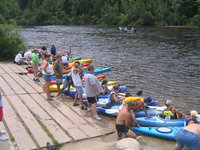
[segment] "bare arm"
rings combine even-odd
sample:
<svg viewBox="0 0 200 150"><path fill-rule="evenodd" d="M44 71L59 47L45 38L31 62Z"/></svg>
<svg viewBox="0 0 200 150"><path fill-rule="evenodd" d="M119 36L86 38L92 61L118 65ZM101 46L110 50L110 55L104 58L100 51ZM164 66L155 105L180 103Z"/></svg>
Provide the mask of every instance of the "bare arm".
<svg viewBox="0 0 200 150"><path fill-rule="evenodd" d="M48 65L48 62L44 62L44 64L43 69L46 74L49 75L50 74L49 71L48 73L46 69Z"/></svg>
<svg viewBox="0 0 200 150"><path fill-rule="evenodd" d="M112 94L112 100L113 98L116 102L120 102L124 99L117 98L115 94Z"/></svg>
<svg viewBox="0 0 200 150"><path fill-rule="evenodd" d="M131 116L127 115L125 117L125 127L130 128L131 128L130 121L130 117Z"/></svg>

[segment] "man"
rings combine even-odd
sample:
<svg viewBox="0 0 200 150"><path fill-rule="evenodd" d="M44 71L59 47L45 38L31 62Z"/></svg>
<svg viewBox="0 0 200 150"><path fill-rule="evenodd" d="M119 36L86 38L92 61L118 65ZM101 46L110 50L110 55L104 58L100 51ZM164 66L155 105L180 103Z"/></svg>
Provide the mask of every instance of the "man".
<svg viewBox="0 0 200 150"><path fill-rule="evenodd" d="M0 93L0 122L3 121L3 109L2 98L1 91ZM0 141L4 141L8 140L8 137L4 136L5 132L5 131L0 130Z"/></svg>
<svg viewBox="0 0 200 150"><path fill-rule="evenodd" d="M63 69L61 61L61 55L56 55L56 61L53 68L54 70L54 72L56 76L56 83L58 90L59 93L60 91L60 85L62 85L62 73Z"/></svg>
<svg viewBox="0 0 200 150"><path fill-rule="evenodd" d="M55 43L52 43L51 45L51 49L50 49L52 57L56 55L56 50Z"/></svg>
<svg viewBox="0 0 200 150"><path fill-rule="evenodd" d="M81 109L86 109L84 105L83 104L82 100L83 100L82 96L84 92L83 91L83 85L81 80L80 73L82 73L84 71L82 67L80 67L80 62L78 61L77 60L71 70L71 73L73 82L76 89L76 93L73 106L78 106L79 104L77 103L78 99L79 98L81 105Z"/></svg>
<svg viewBox="0 0 200 150"><path fill-rule="evenodd" d="M40 82L40 80L38 78L38 67L40 63L38 55L37 56L38 50L36 49L35 48L32 52L31 56L33 68L34 74L34 79L32 79L36 82Z"/></svg>
<svg viewBox="0 0 200 150"><path fill-rule="evenodd" d="M116 120L116 127L117 133L120 139L121 138L122 138L124 134L125 136L126 137L136 138L137 136L132 130L132 126L133 120L135 123L135 119L133 119L133 117L130 111L134 108L135 102L131 101L129 102L124 106L123 107L120 112L119 112L117 117ZM137 121L136 124L138 124Z"/></svg>
<svg viewBox="0 0 200 150"><path fill-rule="evenodd" d="M32 52L30 50L26 52L25 51L24 58L27 62L29 67L30 64Z"/></svg>
<svg viewBox="0 0 200 150"><path fill-rule="evenodd" d="M184 145L188 147L191 150L199 150L200 148L200 124L194 123L195 122L190 122L187 126L179 130L176 134L175 138L177 142L177 143L174 148L174 150L183 150L181 149L185 146Z"/></svg>
<svg viewBox="0 0 200 150"><path fill-rule="evenodd" d="M88 73L85 74L84 77L86 93L87 99L89 104L88 105L88 111L92 111L92 113L93 117L97 120L101 120L101 119L97 114L96 110L97 96L101 94L99 93L102 93L102 89L100 84L99 81L96 76L93 75L94 71L94 67L91 65L89 66L88 67Z"/></svg>
<svg viewBox="0 0 200 150"><path fill-rule="evenodd" d="M24 59L22 56L23 52L24 51L19 51L17 55L15 57L15 63L18 63L16 64L21 65L23 63Z"/></svg>
<svg viewBox="0 0 200 150"><path fill-rule="evenodd" d="M152 98L148 96L146 98L138 97L133 97L129 95L127 95L129 96L124 99L124 104L129 103L127 102L134 101L135 103L135 104L133 108L134 113L135 112L141 110L143 110L149 119L151 117L148 113L144 104L146 103L147 104L151 102L152 100Z"/></svg>
<svg viewBox="0 0 200 150"><path fill-rule="evenodd" d="M62 89L61 89L59 93L58 91L57 97L58 99L58 97L62 92L63 90L67 88L67 95L70 95L70 86L74 85L73 84L72 77L71 76L67 76L64 82Z"/></svg>

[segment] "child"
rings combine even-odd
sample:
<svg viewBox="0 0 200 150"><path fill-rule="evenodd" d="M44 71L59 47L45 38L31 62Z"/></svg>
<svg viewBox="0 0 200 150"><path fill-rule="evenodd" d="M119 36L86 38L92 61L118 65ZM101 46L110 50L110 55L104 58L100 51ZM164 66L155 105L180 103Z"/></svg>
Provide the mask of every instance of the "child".
<svg viewBox="0 0 200 150"><path fill-rule="evenodd" d="M2 98L1 91L0 93L0 121L3 121L3 111ZM0 129L0 141L4 141L8 140L8 137L7 137L2 134L5 134L5 131L1 131Z"/></svg>
<svg viewBox="0 0 200 150"><path fill-rule="evenodd" d="M107 80L103 80L102 85L102 90L103 88L102 94L109 94L110 92L110 91L107 86L108 86L108 81Z"/></svg>

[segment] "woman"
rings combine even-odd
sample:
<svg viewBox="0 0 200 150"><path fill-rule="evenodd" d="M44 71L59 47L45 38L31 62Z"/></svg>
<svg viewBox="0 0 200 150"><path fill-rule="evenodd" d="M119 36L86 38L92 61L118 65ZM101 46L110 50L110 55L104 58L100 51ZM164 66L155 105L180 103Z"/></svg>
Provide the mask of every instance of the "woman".
<svg viewBox="0 0 200 150"><path fill-rule="evenodd" d="M50 56L51 55L47 54L46 53L45 58L42 63L43 67L42 65L42 71L45 82L44 89L45 93L46 91L47 96L47 100L52 101L53 99L51 95L51 93L49 89L50 83L51 79L52 81L52 76L54 73L52 66L47 62L50 60Z"/></svg>

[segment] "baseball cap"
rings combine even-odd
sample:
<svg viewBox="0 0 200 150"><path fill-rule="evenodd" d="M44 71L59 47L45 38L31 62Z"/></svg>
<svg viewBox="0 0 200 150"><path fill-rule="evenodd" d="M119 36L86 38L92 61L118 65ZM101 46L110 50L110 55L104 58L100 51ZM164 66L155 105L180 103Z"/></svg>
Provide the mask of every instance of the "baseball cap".
<svg viewBox="0 0 200 150"><path fill-rule="evenodd" d="M148 96L143 100L146 102L151 102L152 100L153 99L149 96Z"/></svg>

